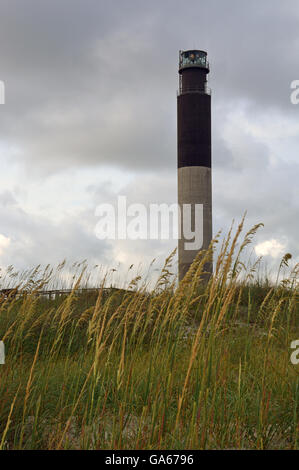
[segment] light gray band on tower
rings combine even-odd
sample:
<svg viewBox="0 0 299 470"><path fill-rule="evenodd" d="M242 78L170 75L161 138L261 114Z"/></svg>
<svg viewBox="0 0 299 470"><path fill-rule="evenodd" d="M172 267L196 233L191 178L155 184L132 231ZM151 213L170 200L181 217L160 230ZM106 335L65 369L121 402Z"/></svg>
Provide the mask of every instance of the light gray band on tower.
<svg viewBox="0 0 299 470"><path fill-rule="evenodd" d="M211 173L211 169L204 166L190 166L186 167L182 167L178 169L178 202L182 210L183 204L189 204L195 206L195 204L203 204L203 231L202 235L203 243L201 249L206 249L209 247L212 237L212 206ZM181 226L181 238L178 244L179 268L179 278L182 279L189 268L198 252L198 250L185 250L185 241L183 237L182 224ZM191 222L193 228L194 226L194 211L192 211L192 215ZM211 270L212 266L207 266L206 269Z"/></svg>

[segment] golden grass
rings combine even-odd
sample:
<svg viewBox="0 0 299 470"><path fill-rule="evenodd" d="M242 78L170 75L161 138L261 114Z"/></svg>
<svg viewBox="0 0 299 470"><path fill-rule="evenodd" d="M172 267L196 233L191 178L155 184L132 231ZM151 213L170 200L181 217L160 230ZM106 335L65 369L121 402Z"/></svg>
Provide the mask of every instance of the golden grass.
<svg viewBox="0 0 299 470"><path fill-rule="evenodd" d="M0 367L0 449L244 449L298 449L299 397L299 367L290 363L290 342L299 338L298 317L298 266L289 272L287 277L273 286L260 284L256 277L256 264L247 269L241 259L243 254L259 226L255 226L239 244L243 228L243 220L233 237L232 230L222 244L213 276L207 281L203 281L203 265L211 258L218 239L213 240L210 249L197 257L186 276L178 286L171 272L174 252L168 257L155 288L150 292L139 278L132 281L128 290L104 289L104 280L96 295L78 292L83 273L79 277L71 293L58 299L45 300L35 294L56 274L48 270L35 282L26 281L23 285L24 296L2 299L0 306L0 337L6 344L6 364ZM289 255L283 258L280 268L288 269Z"/></svg>

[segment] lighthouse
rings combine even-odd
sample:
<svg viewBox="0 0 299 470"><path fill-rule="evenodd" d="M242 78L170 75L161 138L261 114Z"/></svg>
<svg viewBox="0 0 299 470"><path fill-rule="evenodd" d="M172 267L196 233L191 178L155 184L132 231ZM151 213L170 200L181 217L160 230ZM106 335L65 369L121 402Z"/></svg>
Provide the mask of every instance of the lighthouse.
<svg viewBox="0 0 299 470"><path fill-rule="evenodd" d="M207 84L207 76L209 72L209 65L206 52L198 50L179 51L179 87L177 97L177 153L178 175L178 203L181 211L180 230L180 237L178 243L179 271L179 279L183 279L199 250L205 250L209 247L212 237L212 192L211 169L211 94ZM192 230L201 230L201 245L194 249L185 236L183 210L185 204L190 208L191 226ZM212 261L205 265L204 269L207 273L212 273ZM201 224L199 228L196 222L198 209L201 216Z"/></svg>

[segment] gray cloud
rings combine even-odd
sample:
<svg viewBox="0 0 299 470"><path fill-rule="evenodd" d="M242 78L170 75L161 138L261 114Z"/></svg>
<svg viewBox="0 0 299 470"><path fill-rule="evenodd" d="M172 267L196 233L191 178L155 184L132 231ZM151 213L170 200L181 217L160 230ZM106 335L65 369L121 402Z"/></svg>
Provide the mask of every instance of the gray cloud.
<svg viewBox="0 0 299 470"><path fill-rule="evenodd" d="M67 216L62 223L55 223L52 219L31 214L22 209L16 200L13 194L6 192L0 195L0 208L1 234L10 240L10 244L1 256L1 265L13 264L18 269L30 266L36 266L41 263L44 264L56 264L65 259L69 261L81 261L86 258L92 263L101 262L109 266L110 260L107 243L96 239L92 230L94 223L94 216L93 212L87 211L74 217Z"/></svg>
<svg viewBox="0 0 299 470"><path fill-rule="evenodd" d="M170 167L174 159L175 119L175 92L177 85L177 49L196 45L208 49L212 65L211 74L214 106L225 106L239 100L252 103L252 112L275 108L294 116L295 110L289 103L289 83L297 74L298 40L298 14L295 2L289 1L287 6L278 1L251 2L245 5L237 0L202 2L153 2L150 10L145 2L128 1L125 6L114 2L74 1L43 3L31 0L22 7L19 1L4 2L0 23L0 53L2 60L2 74L7 86L7 105L1 113L1 133L3 138L13 141L22 148L24 161L37 160L41 170L58 171L68 165L102 164L108 160L112 164L140 169L150 167L154 161L157 166Z"/></svg>
<svg viewBox="0 0 299 470"><path fill-rule="evenodd" d="M249 222L264 221L266 226L259 239L274 237L288 239L288 248L298 257L298 166L296 162L299 129L295 129L299 108L290 104L290 81L299 78L298 63L299 42L298 31L299 13L297 0L271 0L243 2L239 0L213 0L180 2L176 0L111 2L92 0L54 0L50 2L10 0L2 0L0 20L0 78L6 83L6 105L0 107L0 144L3 148L1 159L6 168L19 168L0 197L2 233L15 233L16 241L1 258L1 264L17 257L25 264L48 258L47 245L54 246L57 259L79 255L108 261L113 249L110 243L100 247L92 234L92 205L114 197L112 180L105 189L85 175L86 184L79 194L89 201L76 220L70 211L60 208L63 226L59 232L50 216L39 217L20 201L25 193L38 198L38 182L52 178L56 183L57 193L62 194L60 177L76 169L83 172L89 168L97 175L102 186L108 166L132 176L132 181L121 188L132 199L147 202L176 200L176 114L177 62L178 50L196 47L208 50L211 65L210 84L213 90L214 228L227 227L233 217L239 217L247 209ZM166 251L166 246L148 243L148 250L158 254ZM275 132L274 119L278 124Z"/></svg>

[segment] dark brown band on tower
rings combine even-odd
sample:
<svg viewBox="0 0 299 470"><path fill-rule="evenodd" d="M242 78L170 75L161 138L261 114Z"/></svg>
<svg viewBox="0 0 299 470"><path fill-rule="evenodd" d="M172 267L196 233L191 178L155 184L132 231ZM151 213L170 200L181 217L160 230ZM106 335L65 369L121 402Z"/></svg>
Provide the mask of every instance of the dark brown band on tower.
<svg viewBox="0 0 299 470"><path fill-rule="evenodd" d="M178 168L189 166L203 166L211 168L211 96L205 93L194 92L180 94L177 99L177 116L178 154Z"/></svg>

